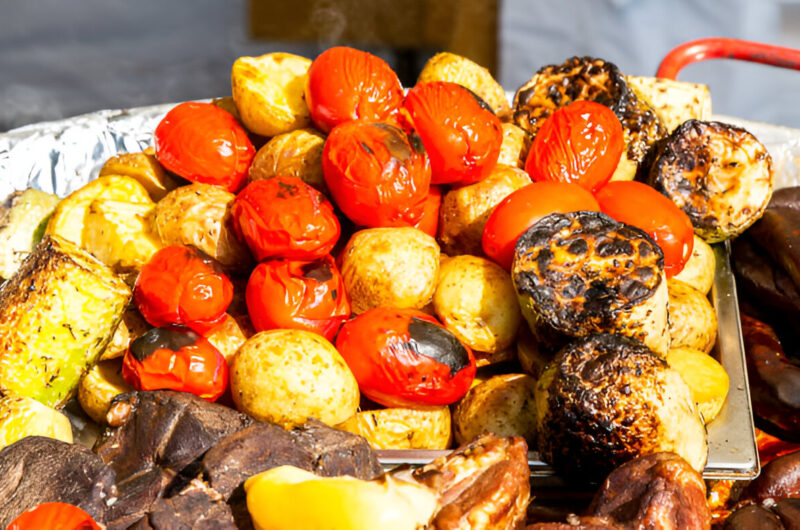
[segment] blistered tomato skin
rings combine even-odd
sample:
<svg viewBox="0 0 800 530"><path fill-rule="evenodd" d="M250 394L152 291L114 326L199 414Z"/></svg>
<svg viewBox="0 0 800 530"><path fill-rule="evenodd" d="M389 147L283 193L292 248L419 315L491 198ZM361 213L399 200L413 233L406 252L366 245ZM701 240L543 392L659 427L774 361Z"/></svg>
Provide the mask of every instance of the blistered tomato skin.
<svg viewBox="0 0 800 530"><path fill-rule="evenodd" d="M165 168L192 182L218 185L233 193L239 190L245 182L250 164L255 154L255 150L245 130L231 114L210 103L186 102L178 105L168 112L156 128L154 138L156 157Z"/></svg>
<svg viewBox="0 0 800 530"><path fill-rule="evenodd" d="M386 123L359 120L343 123L332 130L325 143L322 159L325 182L334 200L345 215L358 225L366 227L384 227L415 226L422 218L429 192L431 175L429 161L418 139L408 136L402 129Z"/></svg>
<svg viewBox="0 0 800 530"><path fill-rule="evenodd" d="M238 194L231 208L235 228L244 240L257 260L274 259L315 260L330 253L339 238L341 228L332 206L322 193L296 177L277 176L269 179L253 181Z"/></svg>
<svg viewBox="0 0 800 530"><path fill-rule="evenodd" d="M134 289L134 301L138 309L148 323L156 327L175 325L186 326L200 333L204 333L212 329L224 319L225 313L233 298L233 285L215 260L195 249L178 245L173 245L164 248L155 253L139 273Z"/></svg>
<svg viewBox="0 0 800 530"><path fill-rule="evenodd" d="M526 163L525 169L535 182L544 181L569 182L578 184L593 193L610 180L618 164L625 145L622 126L619 120L611 109L599 103L581 100L555 111L542 125L532 143Z"/></svg>
<svg viewBox="0 0 800 530"><path fill-rule="evenodd" d="M337 338L336 346L353 373L363 394L373 401L389 407L400 407L424 405L446 405L458 401L468 390L476 374L476 361L470 349L458 341L456 337L429 315L416 310L379 307L363 313L343 325Z"/></svg>
<svg viewBox="0 0 800 530"><path fill-rule="evenodd" d="M229 376L227 363L221 353L206 339L190 330L183 328L153 328L140 337L132 341L123 359L122 374L126 382L138 390L161 390L165 389L192 393L208 401L215 401L227 388Z"/></svg>
<svg viewBox="0 0 800 530"><path fill-rule="evenodd" d="M635 226L643 230L657 243L664 253L666 277L672 277L681 272L693 252L694 231L689 217L667 197L648 185L633 181L618 181L608 183L597 192L596 197L602 211L617 221Z"/></svg>
<svg viewBox="0 0 800 530"><path fill-rule="evenodd" d="M60 502L50 502L40 504L24 512L12 521L6 530L41 530L45 529L72 530L97 530L101 528L87 512L77 506Z"/></svg>
<svg viewBox="0 0 800 530"><path fill-rule="evenodd" d="M446 82L419 83L409 91L403 105L410 116L415 130L420 137L431 162L433 184L456 184L463 185L475 183L487 177L497 163L502 142L502 125L496 115L482 105L470 91L458 84Z"/></svg>
<svg viewBox="0 0 800 530"><path fill-rule="evenodd" d="M431 186L430 190L424 205L423 215L417 223L415 227L421 230L432 237L436 238L438 229L439 219L439 213L442 200L442 191L440 186Z"/></svg>
<svg viewBox="0 0 800 530"><path fill-rule="evenodd" d="M350 316L350 306L341 275L332 257L329 255L315 261L272 260L263 262L256 267L249 278L245 295L249 315L256 331L265 331L275 329L300 329L315 332L332 341L342 324Z"/></svg>
<svg viewBox="0 0 800 530"><path fill-rule="evenodd" d="M567 213L577 211L601 211L598 202L589 192L577 184L560 182L544 181L533 183L516 190L499 203L486 222L482 238L482 247L485 254L507 271L511 269L517 239L529 228L543 217L552 213Z"/></svg>
<svg viewBox="0 0 800 530"><path fill-rule="evenodd" d="M395 117L403 102L403 88L397 76L387 63L375 55L348 47L334 47L323 52L313 61L309 69L305 93L312 120L318 128L324 132L329 132L337 125L347 121L360 119L374 121L395 121Z"/></svg>

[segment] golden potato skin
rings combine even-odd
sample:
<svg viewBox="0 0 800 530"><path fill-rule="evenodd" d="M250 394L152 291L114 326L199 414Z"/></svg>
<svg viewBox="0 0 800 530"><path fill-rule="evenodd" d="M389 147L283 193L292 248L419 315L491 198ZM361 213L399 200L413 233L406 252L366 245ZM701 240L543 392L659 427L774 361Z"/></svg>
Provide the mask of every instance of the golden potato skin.
<svg viewBox="0 0 800 530"><path fill-rule="evenodd" d="M681 272L673 277L687 284L704 294L708 294L713 284L716 265L714 252L710 245L701 238L695 234L693 241L693 249L692 254Z"/></svg>
<svg viewBox="0 0 800 530"><path fill-rule="evenodd" d="M145 152L125 153L114 156L108 159L100 170L99 176L116 175L125 176L133 178L143 185L152 200L156 202L162 198L171 190L177 187L178 183L168 174L157 160L154 154Z"/></svg>
<svg viewBox="0 0 800 530"><path fill-rule="evenodd" d="M125 312L110 341L101 355L99 360L102 361L122 357L125 353L131 341L142 335L151 328L144 318L139 312L133 304Z"/></svg>
<svg viewBox="0 0 800 530"><path fill-rule="evenodd" d="M308 69L312 61L301 56L285 53L272 53L256 57L240 57L234 63L231 76L233 98L242 121L246 128L254 133L265 136L274 136L293 130L310 126L311 121L304 94Z"/></svg>
<svg viewBox="0 0 800 530"><path fill-rule="evenodd" d="M249 171L249 181L271 178L277 175L295 176L324 193L327 189L322 168L322 155L325 139L325 135L313 129L298 129L274 137L258 150L251 164Z"/></svg>
<svg viewBox="0 0 800 530"><path fill-rule="evenodd" d="M173 190L157 203L154 214L156 228L164 245L182 245L193 246L219 261L226 269L236 272L247 272L252 266L252 257L246 245L237 238L233 230L230 208L236 196L219 187L207 184L195 183Z"/></svg>
<svg viewBox="0 0 800 530"><path fill-rule="evenodd" d="M82 408L90 418L101 425L106 423L106 415L114 397L120 394L135 390L124 381L121 371L122 367L122 359L102 361L93 366L83 377L78 387L78 400Z"/></svg>
<svg viewBox="0 0 800 530"><path fill-rule="evenodd" d="M440 208L440 217L438 239L442 247L442 251L449 255L469 254L474 255L483 255L481 240L486 222L494 209L502 200L513 192L531 183L530 177L522 170L514 167L498 164L487 178L480 182L448 191L444 196Z"/></svg>
<svg viewBox="0 0 800 530"><path fill-rule="evenodd" d="M348 242L344 250L341 270L346 290L350 297L352 313L358 314L379 306L420 309L426 306L433 296L438 274L440 251L435 239L416 228L402 227L398 228L372 228L356 232Z"/></svg>
<svg viewBox="0 0 800 530"><path fill-rule="evenodd" d="M716 312L704 294L675 278L670 278L668 282L670 343L672 348L685 347L693 348L706 353L710 352L716 342L717 332L717 323Z"/></svg>
<svg viewBox="0 0 800 530"><path fill-rule="evenodd" d="M362 436L376 449L418 449L443 450L448 448L452 439L450 410L448 406L434 406L415 408L389 408L363 411L359 412L341 424L336 428Z"/></svg>
<svg viewBox="0 0 800 530"><path fill-rule="evenodd" d="M440 269L438 282L433 299L435 313L439 319L460 341L476 351L494 354L509 348L513 343L522 319L514 288L509 274L498 265L488 259L467 255L460 255L449 259Z"/></svg>
<svg viewBox="0 0 800 530"><path fill-rule="evenodd" d="M356 380L342 357L326 339L317 334L301 330L272 330L255 334L240 347L234 358L230 373L231 394L238 409L260 421L272 422L288 428L303 423L309 418L316 418L329 425L338 425L356 413L360 396Z"/></svg>
<svg viewBox="0 0 800 530"><path fill-rule="evenodd" d="M527 324L527 322L520 327L516 342L516 349L517 359L524 372L537 378L541 375L548 363L552 361L554 356L552 352L547 352L544 348L540 348L539 344Z"/></svg>
<svg viewBox="0 0 800 530"><path fill-rule="evenodd" d="M453 430L457 444L467 444L481 434L490 433L503 437L518 436L524 437L529 446L535 447L537 429L535 395L536 379L526 374L502 374L493 377L469 390L456 406L453 412Z"/></svg>
<svg viewBox="0 0 800 530"><path fill-rule="evenodd" d="M255 332L248 316L243 314L238 317L227 314L221 324L205 337L224 357L230 367L237 351Z"/></svg>
<svg viewBox="0 0 800 530"><path fill-rule="evenodd" d="M726 399L729 389L729 377L720 363L709 355L701 351L691 348L681 347L670 349L666 359L671 368L678 371L691 390L699 411L702 415L706 424L714 420L719 413Z"/></svg>
<svg viewBox="0 0 800 530"><path fill-rule="evenodd" d="M508 122L502 124L503 138L497 163L523 169L526 161L532 140L532 136L526 131L512 123Z"/></svg>
<svg viewBox="0 0 800 530"><path fill-rule="evenodd" d="M446 52L441 52L430 58L423 68L418 78L418 83L437 81L444 81L457 83L467 88L484 100L495 112L501 119L510 117L511 109L504 90L487 69L462 56Z"/></svg>

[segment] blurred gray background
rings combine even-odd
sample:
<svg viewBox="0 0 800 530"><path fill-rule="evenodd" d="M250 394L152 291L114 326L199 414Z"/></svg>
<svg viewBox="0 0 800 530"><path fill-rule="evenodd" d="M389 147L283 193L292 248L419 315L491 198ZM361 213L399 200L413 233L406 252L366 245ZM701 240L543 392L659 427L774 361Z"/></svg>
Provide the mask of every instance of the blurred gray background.
<svg viewBox="0 0 800 530"><path fill-rule="evenodd" d="M663 55L680 43L701 37L718 36L741 38L800 48L800 5L794 1L751 0L229 0L0 0L0 131L39 121L56 119L107 108L120 108L228 95L230 66L237 57L284 50L312 57L333 44L348 43L378 54L395 66L403 81L410 84L427 58L439 49L462 53L489 67L507 90L514 91L540 67L577 55L594 55L616 63L626 74L653 75ZM734 61L709 61L684 68L679 79L710 84L715 112L800 128L800 72Z"/></svg>

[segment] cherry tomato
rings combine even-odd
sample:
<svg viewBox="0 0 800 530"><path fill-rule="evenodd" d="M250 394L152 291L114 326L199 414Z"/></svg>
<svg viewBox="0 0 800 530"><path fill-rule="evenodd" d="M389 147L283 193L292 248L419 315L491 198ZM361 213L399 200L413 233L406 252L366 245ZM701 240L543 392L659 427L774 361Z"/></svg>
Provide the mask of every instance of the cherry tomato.
<svg viewBox="0 0 800 530"><path fill-rule="evenodd" d="M87 512L77 506L61 502L50 502L40 504L24 512L12 521L6 530L40 530L44 529L61 530L97 530L101 528Z"/></svg>
<svg viewBox="0 0 800 530"><path fill-rule="evenodd" d="M421 138L431 162L432 174L432 183L473 184L488 176L496 164L502 142L502 125L496 115L482 106L478 99L467 89L455 83L445 82L419 83L408 92L404 105L411 118L414 128Z"/></svg>
<svg viewBox="0 0 800 530"><path fill-rule="evenodd" d="M313 260L330 253L339 237L341 228L332 206L323 194L297 177L277 176L269 179L253 181L238 194L231 208L234 225L249 247L254 256L260 261L271 258L279 258L303 260Z"/></svg>
<svg viewBox="0 0 800 530"><path fill-rule="evenodd" d="M213 401L223 394L228 384L228 367L224 357L207 339L188 329L176 328L154 328L132 341L123 359L122 374L125 381L138 390L153 390L166 389L192 393L208 401Z"/></svg>
<svg viewBox="0 0 800 530"><path fill-rule="evenodd" d="M186 326L202 334L212 329L224 319L225 313L233 298L233 285L214 259L193 248L176 245L172 245L157 251L143 267L137 279L134 289L134 302L146 321L155 327L174 325Z"/></svg>
<svg viewBox="0 0 800 530"><path fill-rule="evenodd" d="M403 101L403 88L397 76L387 63L375 55L348 47L333 47L320 54L312 63L308 71L308 78L305 90L305 96L313 122L322 131L329 132L337 125L346 121L362 119L373 121L388 121L392 122Z"/></svg>
<svg viewBox="0 0 800 530"><path fill-rule="evenodd" d="M190 181L222 186L232 193L238 191L244 183L251 162L255 154L255 150L245 130L231 114L210 103L186 102L178 105L168 112L156 128L154 138L156 156L159 162L167 169Z"/></svg>
<svg viewBox="0 0 800 530"><path fill-rule="evenodd" d="M574 182L593 192L609 181L618 164L625 145L622 126L619 120L611 109L601 104L591 101L579 100L559 109L546 119L534 138L526 162L525 169L534 181L547 181Z"/></svg>
<svg viewBox="0 0 800 530"><path fill-rule="evenodd" d="M553 213L567 213L575 211L600 211L598 203L590 193L577 184L544 181L529 184L513 192L500 202L487 220L482 237L482 247L485 254L491 259L509 271L513 261L516 243L519 236L544 216Z"/></svg>
<svg viewBox="0 0 800 530"><path fill-rule="evenodd" d="M345 215L357 224L365 227L414 226L422 217L430 186L430 165L421 145L399 128L385 123L361 121L351 121L341 124L332 130L324 145L322 163L326 184L334 200Z"/></svg>
<svg viewBox="0 0 800 530"><path fill-rule="evenodd" d="M445 405L450 404L461 398L468 390L476 374L476 361L470 349L464 345L450 332L429 315L417 310L379 307L364 312L343 325L336 340L336 347L354 374L362 393L370 399L386 406Z"/></svg>
<svg viewBox="0 0 800 530"><path fill-rule="evenodd" d="M646 184L633 181L615 181L605 185L595 195L602 211L617 221L635 226L647 232L661 248L664 254L666 276L671 277L679 273L684 267L693 252L694 232L691 222L687 215L668 198Z"/></svg>
<svg viewBox="0 0 800 530"><path fill-rule="evenodd" d="M437 234L439 218L439 212L442 200L442 191L440 186L431 186L429 193L425 202L422 216L415 226L432 237L436 238Z"/></svg>
<svg viewBox="0 0 800 530"><path fill-rule="evenodd" d="M350 306L341 275L331 256L327 255L319 260L311 261L272 260L263 262L257 266L250 276L246 290L246 299L248 311L252 322L257 331L287 328L308 330L319 334L332 341L343 322L350 314Z"/></svg>

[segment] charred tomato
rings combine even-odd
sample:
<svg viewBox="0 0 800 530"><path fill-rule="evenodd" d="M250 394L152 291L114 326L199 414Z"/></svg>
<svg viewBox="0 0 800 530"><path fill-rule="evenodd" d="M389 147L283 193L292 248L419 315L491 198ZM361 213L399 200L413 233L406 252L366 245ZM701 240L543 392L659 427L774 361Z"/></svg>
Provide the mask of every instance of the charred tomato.
<svg viewBox="0 0 800 530"><path fill-rule="evenodd" d="M224 357L208 340L191 330L180 328L154 328L132 341L123 359L122 374L126 382L138 390L161 390L166 389L191 393L209 401L214 401L225 392L228 382L228 367Z"/></svg>
<svg viewBox="0 0 800 530"><path fill-rule="evenodd" d="M329 254L339 237L341 228L332 206L323 194L297 177L277 176L269 179L253 181L239 193L233 203L231 211L235 227L246 243L255 257L260 261L271 258L279 258L301 260L313 260Z"/></svg>
<svg viewBox="0 0 800 530"><path fill-rule="evenodd" d="M343 322L350 314L350 303L345 291L342 277L331 256L327 256L315 261L272 260L263 262L256 267L250 276L246 290L246 303L251 320L257 332L275 329L302 329L318 333L331 342Z"/></svg>
<svg viewBox="0 0 800 530"><path fill-rule="evenodd" d="M476 362L471 350L432 317L417 310L380 307L366 311L343 325L337 338L336 347L351 369L363 394L372 400L386 406L446 405L458 401L468 390L476 374Z"/></svg>
<svg viewBox="0 0 800 530"><path fill-rule="evenodd" d="M146 321L155 327L174 325L186 326L200 333L204 333L212 329L224 319L225 313L233 298L233 286L230 280L222 271L221 265L212 258L193 248L177 245L171 245L156 252L142 268L134 287L134 302Z"/></svg>
<svg viewBox="0 0 800 530"><path fill-rule="evenodd" d="M165 168L190 181L221 186L234 193L240 189L247 175L255 150L247 135L246 131L230 113L210 103L186 102L178 105L168 112L156 128L154 138L156 157Z"/></svg>
<svg viewBox="0 0 800 530"><path fill-rule="evenodd" d="M403 102L403 88L397 76L387 63L375 55L348 47L333 47L320 54L309 67L305 95L312 120L319 129L327 133L337 125L346 121L362 119L373 121L392 121Z"/></svg>
<svg viewBox="0 0 800 530"><path fill-rule="evenodd" d="M622 125L612 110L604 105L591 101L580 100L557 110L544 122L533 140L526 162L525 169L534 181L551 181L576 183L592 193L608 182L617 167L625 145Z"/></svg>
<svg viewBox="0 0 800 530"><path fill-rule="evenodd" d="M60 502L46 502L25 511L12 521L6 530L39 530L43 529L72 530L100 530L100 527L88 513L79 507L71 504Z"/></svg>
<svg viewBox="0 0 800 530"><path fill-rule="evenodd" d="M455 83L445 82L429 82L418 84L409 91L403 104L411 119L414 128L421 139L431 161L433 184L471 184L482 180L488 176L496 164L499 156L503 133L500 119L469 90Z"/></svg>
<svg viewBox="0 0 800 530"><path fill-rule="evenodd" d="M439 219L439 212L442 200L442 191L440 186L431 186L427 197L425 201L422 216L415 226L416 227L432 237L436 238L438 229Z"/></svg>
<svg viewBox="0 0 800 530"><path fill-rule="evenodd" d="M341 124L332 130L325 143L322 160L325 182L334 200L345 215L358 225L372 227L414 226L422 217L430 186L430 166L422 145L399 128L386 123L361 121L351 121Z"/></svg>

